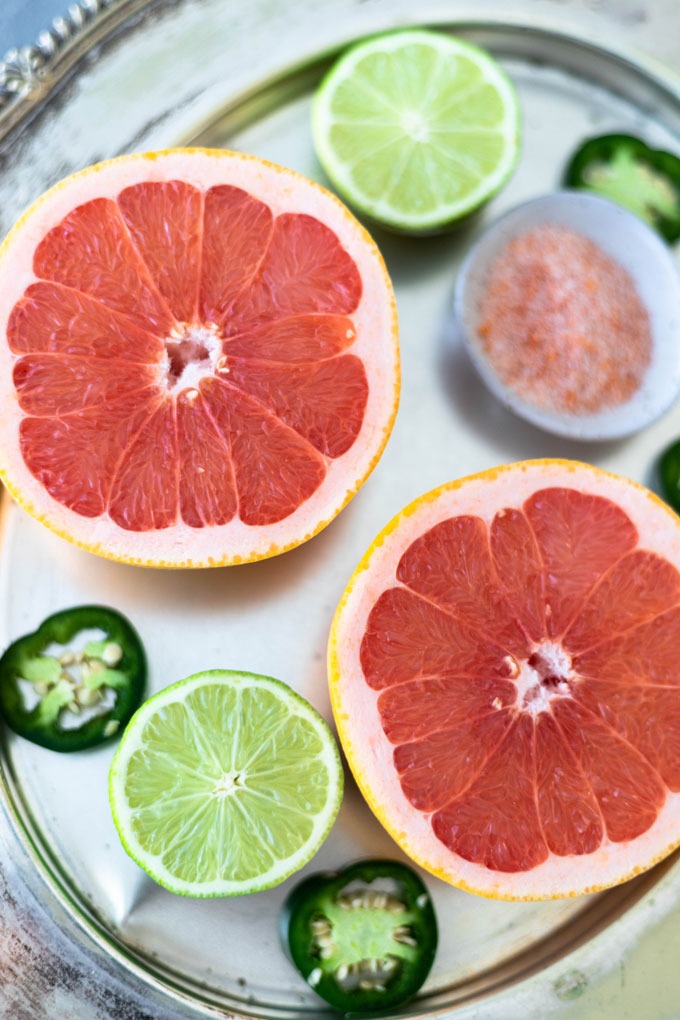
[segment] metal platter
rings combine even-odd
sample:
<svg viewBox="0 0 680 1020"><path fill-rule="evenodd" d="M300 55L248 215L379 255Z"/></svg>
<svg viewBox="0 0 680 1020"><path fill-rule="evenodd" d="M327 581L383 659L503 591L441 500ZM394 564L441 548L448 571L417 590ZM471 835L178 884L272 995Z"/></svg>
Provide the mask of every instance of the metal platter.
<svg viewBox="0 0 680 1020"><path fill-rule="evenodd" d="M495 54L517 84L524 113L524 147L519 169L506 189L478 218L454 235L412 240L373 230L395 285L401 325L403 388L398 421L384 457L360 494L328 529L306 545L273 561L207 572L157 572L99 560L55 538L3 497L0 533L0 641L4 645L59 608L92 601L114 604L134 621L146 644L151 665L150 693L200 668L239 668L277 676L294 686L330 719L325 673L325 646L332 613L354 565L379 529L410 499L444 481L507 461L538 456L582 458L649 484L654 456L680 432L678 408L628 442L584 445L552 438L511 417L484 390L465 358L451 325L451 301L457 266L482 225L519 201L557 188L568 155L581 138L615 129L643 135L654 145L680 150L680 88L667 74L569 33L494 20L453 22L438 17L431 22L486 47ZM235 1014L283 1020L326 1015L284 956L278 943L277 915L292 882L312 871L341 865L360 856L401 856L350 783L336 827L319 854L301 874L274 890L233 901L186 901L157 887L125 856L110 818L105 785L112 749L61 757L3 733L0 739L1 793L7 816L41 879L40 896L58 902L100 956L113 960L185 1016L215 1017ZM70 40L71 54L54 81L58 138L46 119L51 105L30 101L23 114L29 129L14 115L0 115L5 207L11 217L51 180L93 159L144 146L200 145L239 149L274 160L326 183L313 154L309 122L310 96L334 53L356 33L347 16L334 35L299 42L296 58L258 78L244 66L226 84L203 77L198 91L182 86L176 109L154 119L148 110L131 112L127 138L117 106L107 147L102 129L68 117L68 107L97 109L87 86L101 87L101 76L142 4L128 4L126 24L110 4L101 8L112 24L95 39L103 48L104 69L92 69L93 46ZM532 988L534 1007L559 1008L577 985L532 985L528 979L561 962L568 975L577 947L591 946L594 957L609 940L636 939L653 915L643 907L658 890L680 887L680 865L672 860L620 888L577 900L516 904L484 901L426 877L441 923L440 947L432 975L406 1014L471 1016L481 1006L487 1018L516 1017L516 989ZM132 79L118 82L127 103L154 71L127 58ZM22 178L7 156L11 142L15 160L25 170L41 141L51 157ZM63 130L69 123L74 134L72 152L66 157ZM394 24L384 3L376 28ZM149 4L148 17L159 18L158 5Z"/></svg>

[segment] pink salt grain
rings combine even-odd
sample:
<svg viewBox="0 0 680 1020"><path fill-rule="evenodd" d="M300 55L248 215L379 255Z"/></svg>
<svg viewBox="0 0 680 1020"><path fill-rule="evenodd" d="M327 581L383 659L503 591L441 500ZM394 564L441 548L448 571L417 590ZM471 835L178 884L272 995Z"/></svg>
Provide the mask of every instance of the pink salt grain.
<svg viewBox="0 0 680 1020"><path fill-rule="evenodd" d="M628 400L640 386L651 359L652 341L649 317L629 273L589 239L561 226L545 225L512 239L492 264L480 309L478 332L480 344L494 370L505 385L538 408L574 414L593 413L618 406Z"/></svg>

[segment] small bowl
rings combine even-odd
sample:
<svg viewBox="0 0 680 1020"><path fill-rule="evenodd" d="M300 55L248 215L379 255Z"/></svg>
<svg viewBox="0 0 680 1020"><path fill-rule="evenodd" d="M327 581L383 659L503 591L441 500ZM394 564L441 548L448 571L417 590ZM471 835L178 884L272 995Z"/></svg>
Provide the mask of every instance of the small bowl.
<svg viewBox="0 0 680 1020"><path fill-rule="evenodd" d="M680 391L680 276L670 250L651 228L635 215L607 199L583 192L562 191L539 197L515 207L492 224L474 244L464 261L456 282L454 308L459 333L480 376L491 392L516 415L553 434L588 441L620 438L638 431L662 415L674 402ZM652 340L651 362L640 386L629 400L615 407L594 413L580 414L555 411L536 406L501 380L481 347L478 331L479 313L491 266L497 256L513 238L542 225L561 226L588 238L628 272L634 281L640 298L649 315Z"/></svg>

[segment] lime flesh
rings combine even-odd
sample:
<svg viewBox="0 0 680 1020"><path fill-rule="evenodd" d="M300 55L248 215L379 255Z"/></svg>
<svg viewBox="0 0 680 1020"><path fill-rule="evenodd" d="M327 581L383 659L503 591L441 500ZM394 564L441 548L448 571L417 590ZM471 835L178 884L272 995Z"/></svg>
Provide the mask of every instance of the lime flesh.
<svg viewBox="0 0 680 1020"><path fill-rule="evenodd" d="M124 732L109 773L109 797L114 821L125 850L154 880L177 894L199 897L240 895L274 886L305 864L317 851L333 824L341 801L343 780L337 745L327 724L311 705L281 681L258 675L217 670L194 675L161 691L140 708Z"/></svg>
<svg viewBox="0 0 680 1020"><path fill-rule="evenodd" d="M409 30L370 38L347 51L324 78L315 97L312 116L314 143L320 163L334 186L350 204L381 224L403 231L422 232L443 228L472 212L497 192L512 172L519 153L519 106L513 85L493 58L478 47L440 32Z"/></svg>

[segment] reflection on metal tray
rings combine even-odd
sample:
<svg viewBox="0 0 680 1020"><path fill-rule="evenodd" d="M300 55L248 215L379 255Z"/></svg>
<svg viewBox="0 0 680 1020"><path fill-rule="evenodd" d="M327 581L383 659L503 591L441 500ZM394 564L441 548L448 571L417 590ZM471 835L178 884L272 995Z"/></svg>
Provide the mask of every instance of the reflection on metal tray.
<svg viewBox="0 0 680 1020"><path fill-rule="evenodd" d="M7 642L62 606L97 600L114 604L134 620L148 647L152 691L199 669L222 666L279 675L330 717L325 675L325 643L332 613L354 563L383 524L413 497L439 483L508 460L545 455L584 458L643 481L653 454L680 430L680 417L675 411L631 442L588 447L547 437L502 411L478 382L450 330L450 304L456 267L481 224L517 202L556 187L570 150L586 135L615 129L644 134L654 145L678 149L680 98L671 85L629 61L577 39L536 28L468 23L447 27L493 51L518 85L525 120L523 156L511 184L480 216L457 233L421 241L374 231L395 284L401 324L404 390L397 424L385 455L364 489L334 524L308 544L278 559L238 568L199 573L157 572L105 562L67 545L6 503L1 533L2 641ZM300 981L278 946L277 913L296 876L277 889L237 900L189 901L172 896L149 881L122 852L109 815L105 782L112 749L61 758L5 734L1 744L4 798L16 828L47 886L100 949L197 1016L224 1016L224 1010L282 1020L322 1014L317 998ZM630 910L675 867L671 861L620 888L579 900L510 904L479 899L427 878L441 924L440 948L431 976L408 1014L424 1015L443 1010L458 1014L562 958ZM164 143L233 147L283 163L324 182L313 153L308 122L310 95L332 56L327 52L202 113L199 123L163 126ZM351 785L332 836L303 874L369 855L401 856Z"/></svg>

